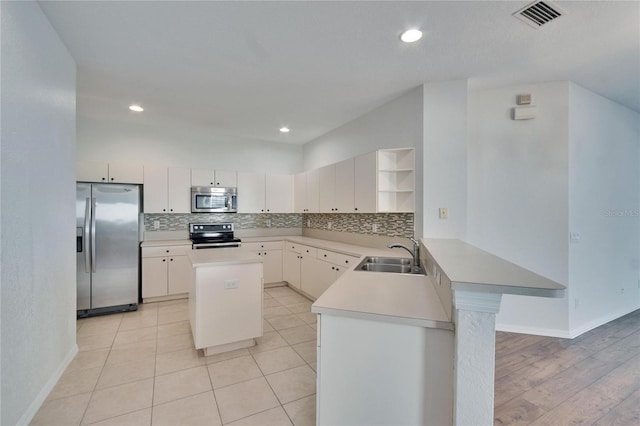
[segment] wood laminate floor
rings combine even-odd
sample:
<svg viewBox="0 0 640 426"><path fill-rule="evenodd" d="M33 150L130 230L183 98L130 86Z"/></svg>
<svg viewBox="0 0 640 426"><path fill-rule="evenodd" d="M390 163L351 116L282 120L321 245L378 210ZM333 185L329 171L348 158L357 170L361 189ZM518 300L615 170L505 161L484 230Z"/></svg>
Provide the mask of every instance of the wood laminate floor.
<svg viewBox="0 0 640 426"><path fill-rule="evenodd" d="M502 332L496 333L495 425L621 425L640 426L640 309L627 315L588 332L572 340Z"/></svg>

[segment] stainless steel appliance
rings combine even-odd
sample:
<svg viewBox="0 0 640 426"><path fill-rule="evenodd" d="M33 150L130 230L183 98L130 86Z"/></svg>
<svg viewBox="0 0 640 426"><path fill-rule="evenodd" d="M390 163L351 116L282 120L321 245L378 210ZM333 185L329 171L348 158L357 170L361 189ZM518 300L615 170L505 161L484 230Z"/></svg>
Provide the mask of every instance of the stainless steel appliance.
<svg viewBox="0 0 640 426"><path fill-rule="evenodd" d="M189 223L189 233L193 249L207 249L212 248L239 247L241 244L241 240L234 237L234 227L232 223Z"/></svg>
<svg viewBox="0 0 640 426"><path fill-rule="evenodd" d="M191 187L191 212L196 213L203 212L207 213L214 212L237 212L237 188L227 187Z"/></svg>
<svg viewBox="0 0 640 426"><path fill-rule="evenodd" d="M140 188L136 185L77 183L76 211L77 263L77 316L85 316L137 309L139 285L139 230Z"/></svg>

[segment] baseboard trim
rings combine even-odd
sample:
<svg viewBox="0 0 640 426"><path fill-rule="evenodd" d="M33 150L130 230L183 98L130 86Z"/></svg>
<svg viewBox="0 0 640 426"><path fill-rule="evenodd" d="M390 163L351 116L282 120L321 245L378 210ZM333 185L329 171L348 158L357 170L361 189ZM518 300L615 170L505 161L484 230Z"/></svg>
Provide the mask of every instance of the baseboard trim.
<svg viewBox="0 0 640 426"><path fill-rule="evenodd" d="M570 329L571 338L577 337L587 332L603 325L609 322L624 316L637 310L640 309L640 305L639 305L632 308L620 310L614 313L611 313L602 317L598 318L578 327Z"/></svg>
<svg viewBox="0 0 640 426"><path fill-rule="evenodd" d="M53 389L64 372L75 356L79 351L77 344L74 344L61 363L51 376L50 378L23 414L17 424L18 425L29 425L44 402L49 394Z"/></svg>
<svg viewBox="0 0 640 426"><path fill-rule="evenodd" d="M496 324L496 331L499 331L515 333L535 335L551 337L564 338L568 339L572 338L569 332L565 330L557 329L549 329L536 327L532 327L520 326L508 324Z"/></svg>

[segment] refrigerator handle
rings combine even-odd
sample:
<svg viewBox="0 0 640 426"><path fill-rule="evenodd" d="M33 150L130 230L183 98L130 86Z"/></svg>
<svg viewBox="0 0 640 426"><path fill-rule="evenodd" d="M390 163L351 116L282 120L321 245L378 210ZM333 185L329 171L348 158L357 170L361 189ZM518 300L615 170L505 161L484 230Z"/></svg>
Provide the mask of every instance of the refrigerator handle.
<svg viewBox="0 0 640 426"><path fill-rule="evenodd" d="M96 273L96 240L95 242L96 234L96 198L92 198L92 202L91 227L91 258L92 272Z"/></svg>
<svg viewBox="0 0 640 426"><path fill-rule="evenodd" d="M84 231L84 234L82 240L82 249L84 253L85 269L85 273L90 273L90 261L91 263L90 254L87 245L87 240L89 239L90 231L89 224L90 226L91 211L91 207L90 201L91 199L87 197L85 201Z"/></svg>

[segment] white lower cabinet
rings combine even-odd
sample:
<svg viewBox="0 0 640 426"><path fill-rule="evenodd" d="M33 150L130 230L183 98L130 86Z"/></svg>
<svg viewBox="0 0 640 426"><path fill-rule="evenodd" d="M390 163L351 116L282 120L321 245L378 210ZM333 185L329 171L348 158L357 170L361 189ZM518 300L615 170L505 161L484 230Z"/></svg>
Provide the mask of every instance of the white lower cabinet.
<svg viewBox="0 0 640 426"><path fill-rule="evenodd" d="M264 242L257 242L243 243L242 248L254 252L263 258L263 266L264 282L265 284L283 282L283 258L282 241L266 241Z"/></svg>
<svg viewBox="0 0 640 426"><path fill-rule="evenodd" d="M176 245L178 246L146 247L142 247L142 294L143 300L151 298L173 296L184 297L189 290L189 279L192 267L190 262L187 257L186 251L191 249L191 245Z"/></svg>
<svg viewBox="0 0 640 426"><path fill-rule="evenodd" d="M298 289L315 299L319 298L342 274L356 263L359 257L353 256L318 248L285 241L285 248L283 262L283 278L289 285Z"/></svg>
<svg viewBox="0 0 640 426"><path fill-rule="evenodd" d="M322 312L318 317L317 364L317 423L324 425L402 425L453 425L453 381L454 335L452 331L378 320L333 315ZM372 404L372 400L384 403Z"/></svg>

